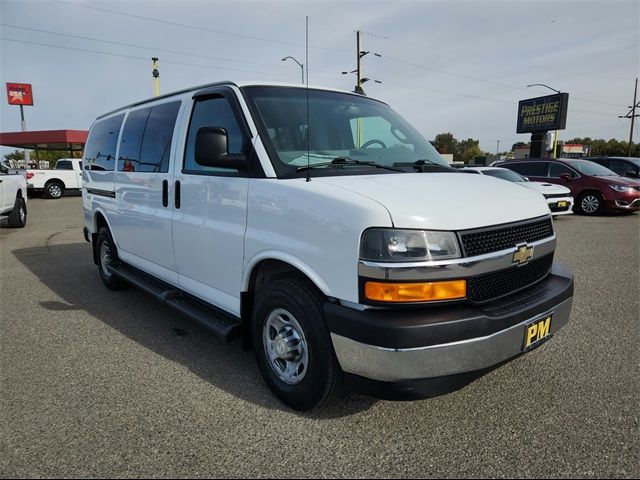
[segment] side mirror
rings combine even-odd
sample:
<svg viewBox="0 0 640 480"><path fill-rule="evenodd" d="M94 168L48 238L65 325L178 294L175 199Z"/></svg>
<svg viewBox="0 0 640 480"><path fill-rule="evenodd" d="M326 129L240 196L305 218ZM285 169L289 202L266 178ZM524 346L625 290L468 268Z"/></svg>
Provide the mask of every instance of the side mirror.
<svg viewBox="0 0 640 480"><path fill-rule="evenodd" d="M571 175L568 173L560 173L560 178L561 178L568 181L571 179Z"/></svg>
<svg viewBox="0 0 640 480"><path fill-rule="evenodd" d="M247 162L246 156L242 154L228 154L228 139L226 129L215 127L201 127L196 134L195 155L195 160L199 165L211 167L227 168L239 170L243 170L246 166Z"/></svg>

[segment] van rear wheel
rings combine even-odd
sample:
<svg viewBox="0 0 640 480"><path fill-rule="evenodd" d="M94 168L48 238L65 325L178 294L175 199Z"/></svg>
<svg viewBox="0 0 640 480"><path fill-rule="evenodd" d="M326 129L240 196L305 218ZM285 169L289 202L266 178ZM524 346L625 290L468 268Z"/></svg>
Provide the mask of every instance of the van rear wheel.
<svg viewBox="0 0 640 480"><path fill-rule="evenodd" d="M106 287L112 290L118 290L128 287L127 283L109 271L108 267L115 264L119 261L116 248L110 233L106 226L99 229L96 239L96 249L98 257L98 269L101 278Z"/></svg>
<svg viewBox="0 0 640 480"><path fill-rule="evenodd" d="M321 295L308 283L297 279L282 278L273 281L258 293L252 317L252 332L255 354L262 375L271 391L283 402L294 409L304 411L329 402L341 392L343 383L342 373L335 354L328 329L324 320Z"/></svg>

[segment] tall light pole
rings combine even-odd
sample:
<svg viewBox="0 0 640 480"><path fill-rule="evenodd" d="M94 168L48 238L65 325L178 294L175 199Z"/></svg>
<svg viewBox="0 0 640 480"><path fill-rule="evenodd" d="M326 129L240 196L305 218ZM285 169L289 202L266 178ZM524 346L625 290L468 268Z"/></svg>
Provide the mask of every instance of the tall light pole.
<svg viewBox="0 0 640 480"><path fill-rule="evenodd" d="M553 158L557 160L557 147L558 133L558 129L556 129L555 132L554 139ZM557 93L557 94L561 94L561 91L553 88L547 85L536 83L538 84L533 84L527 85L527 87L540 86L546 87L547 88Z"/></svg>
<svg viewBox="0 0 640 480"><path fill-rule="evenodd" d="M500 154L499 153L499 148L500 140L495 141L497 142L496 155Z"/></svg>
<svg viewBox="0 0 640 480"><path fill-rule="evenodd" d="M293 57L292 56L288 56L283 58L282 57L282 61L287 61L285 60L290 59L300 66L301 70L301 75L302 84L304 84L304 65L297 60Z"/></svg>

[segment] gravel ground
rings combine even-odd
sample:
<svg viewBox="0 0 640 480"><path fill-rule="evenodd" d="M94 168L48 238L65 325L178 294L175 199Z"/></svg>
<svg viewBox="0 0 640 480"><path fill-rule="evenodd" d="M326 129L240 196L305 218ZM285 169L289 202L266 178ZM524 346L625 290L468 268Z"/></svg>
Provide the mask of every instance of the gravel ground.
<svg viewBox="0 0 640 480"><path fill-rule="evenodd" d="M304 415L280 405L263 383L251 352L243 352L240 343L220 344L213 336L134 289L113 293L102 286L88 246L82 237L81 198L67 197L57 201L34 199L29 202L29 224L23 230L0 229L0 475L5 477L460 477L640 477L639 393L640 249L640 215L589 218L573 216L556 220L559 242L557 258L571 265L577 280L571 322L549 342L451 394L418 402L388 402L351 394L338 403Z"/></svg>

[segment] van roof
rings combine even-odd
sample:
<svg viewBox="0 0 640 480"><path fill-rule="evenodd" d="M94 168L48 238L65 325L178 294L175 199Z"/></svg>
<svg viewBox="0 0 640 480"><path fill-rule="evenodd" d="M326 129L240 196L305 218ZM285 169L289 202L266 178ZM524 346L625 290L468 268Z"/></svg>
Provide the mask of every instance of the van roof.
<svg viewBox="0 0 640 480"><path fill-rule="evenodd" d="M282 87L305 88L307 86L300 83L276 82L246 81L221 81L212 83L194 86L153 97L124 106L98 116L96 119L100 119L130 108L162 99L189 92L196 91L207 88L218 86L235 86L239 88L253 86L271 86ZM344 90L336 89L313 85L309 85L309 89L330 91L361 96L360 94Z"/></svg>

